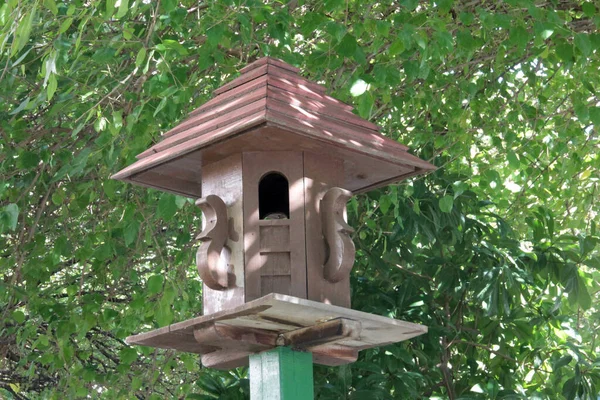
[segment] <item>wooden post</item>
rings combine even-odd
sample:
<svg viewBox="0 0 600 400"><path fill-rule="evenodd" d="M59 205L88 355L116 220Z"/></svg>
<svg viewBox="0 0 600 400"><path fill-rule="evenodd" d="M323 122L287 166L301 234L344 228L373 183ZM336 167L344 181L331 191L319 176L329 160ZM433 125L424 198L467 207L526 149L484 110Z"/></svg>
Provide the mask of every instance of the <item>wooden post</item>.
<svg viewBox="0 0 600 400"><path fill-rule="evenodd" d="M251 400L314 400L313 375L313 362L311 353L295 351L288 347L277 347L271 350L250 356L250 384Z"/></svg>

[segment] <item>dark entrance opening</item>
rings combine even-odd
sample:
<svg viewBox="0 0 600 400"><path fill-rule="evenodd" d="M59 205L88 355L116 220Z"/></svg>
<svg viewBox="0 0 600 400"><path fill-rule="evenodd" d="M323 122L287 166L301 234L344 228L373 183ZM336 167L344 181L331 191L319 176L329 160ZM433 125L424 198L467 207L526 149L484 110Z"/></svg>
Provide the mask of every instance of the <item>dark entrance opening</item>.
<svg viewBox="0 0 600 400"><path fill-rule="evenodd" d="M289 184L287 178L281 174L276 172L271 172L262 177L259 183L259 217L261 220L266 219L288 219L290 214L289 209Z"/></svg>

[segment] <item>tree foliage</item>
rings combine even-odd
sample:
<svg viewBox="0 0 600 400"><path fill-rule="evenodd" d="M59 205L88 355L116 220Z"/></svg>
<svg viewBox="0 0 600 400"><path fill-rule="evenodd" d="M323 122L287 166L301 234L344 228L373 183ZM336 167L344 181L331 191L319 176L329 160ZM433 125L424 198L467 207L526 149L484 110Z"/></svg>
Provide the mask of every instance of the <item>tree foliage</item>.
<svg viewBox="0 0 600 400"><path fill-rule="evenodd" d="M249 381L245 368L223 373L202 368L194 355L125 345L125 336L196 316L201 308L201 284L193 266L194 236L199 230L199 211L190 200L109 180L109 176L126 165L247 64L263 54L278 57L301 68L305 75L326 85L330 94L355 106L358 114L383 126L383 133L411 146L418 155L440 167L434 174L356 197L348 206L358 251L352 278L353 308L428 325L430 333L407 342L362 352L358 363L336 368L316 367L315 388L318 399L434 398L451 399L595 399L600 391L599 327L600 323L600 258L597 248L599 138L600 9L594 2L572 0L440 1L293 0L288 2L248 0L197 1L79 0L1 0L0 13L0 398L136 398L246 399Z"/></svg>

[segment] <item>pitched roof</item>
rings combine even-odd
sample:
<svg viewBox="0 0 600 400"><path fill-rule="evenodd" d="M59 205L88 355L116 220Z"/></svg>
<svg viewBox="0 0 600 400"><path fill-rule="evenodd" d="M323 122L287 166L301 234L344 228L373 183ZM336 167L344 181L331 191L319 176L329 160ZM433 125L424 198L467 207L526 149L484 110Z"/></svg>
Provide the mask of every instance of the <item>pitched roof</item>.
<svg viewBox="0 0 600 400"><path fill-rule="evenodd" d="M364 191L434 169L432 165L410 154L407 147L380 134L378 126L352 113L352 107L325 94L326 88L298 75L298 69L279 60L265 57L243 68L239 77L215 90L213 98L189 114L188 118L164 134L161 141L137 156L138 161L115 174L113 178L193 197L200 196L200 170L203 166L233 154L248 151L269 151L296 150L336 156L344 160L346 180L345 188L357 192Z"/></svg>

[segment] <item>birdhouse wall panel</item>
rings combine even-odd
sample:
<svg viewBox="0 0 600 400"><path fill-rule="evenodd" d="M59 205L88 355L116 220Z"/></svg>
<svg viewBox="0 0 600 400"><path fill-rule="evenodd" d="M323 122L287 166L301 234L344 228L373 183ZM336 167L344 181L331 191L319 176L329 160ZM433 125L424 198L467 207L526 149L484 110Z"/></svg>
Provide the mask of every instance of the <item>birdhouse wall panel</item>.
<svg viewBox="0 0 600 400"><path fill-rule="evenodd" d="M304 203L303 161L302 152L287 151L283 152L263 152L243 152L243 169L244 217L245 221L244 242L246 258L246 268L245 272L246 282L245 291L247 302L256 299L276 288L277 292L306 298L306 271ZM259 186L261 179L271 173L278 173L287 179L288 186L289 216L284 215L282 219L260 219L259 200ZM290 275L273 275L276 271L287 270L288 266L282 258L282 249L288 251ZM289 236L281 232L284 228L288 228ZM287 284L288 276L290 284ZM261 244L265 246L262 250Z"/></svg>
<svg viewBox="0 0 600 400"><path fill-rule="evenodd" d="M333 187L344 187L344 171L343 160L335 157L324 157L308 152L304 152L304 161L306 237L307 269L307 299L349 308L350 304L350 291L349 276L344 277L341 281L333 283L324 278L324 265L328 251L326 241L323 232L321 202L327 191Z"/></svg>
<svg viewBox="0 0 600 400"><path fill-rule="evenodd" d="M243 223L242 168L242 157L240 153L217 162L203 167L202 190L206 195L210 194L219 196L227 207L227 221L222 222L227 224L228 234L226 245L229 255L229 262L235 277L228 288L223 290L214 290L203 284L203 307L205 316L218 311L232 308L244 304L244 286L245 280L243 232L244 227Z"/></svg>
<svg viewBox="0 0 600 400"><path fill-rule="evenodd" d="M289 251L285 252L261 252L262 264L261 273L261 277L270 276L287 276L291 278L291 261L290 252ZM284 294L290 294L288 293L281 293ZM264 288L262 288L262 289L264 293ZM262 294L268 294L268 292Z"/></svg>
<svg viewBox="0 0 600 400"><path fill-rule="evenodd" d="M290 252L290 225L284 225L279 226L275 225L269 225L267 226L260 226L260 249L261 253L270 252Z"/></svg>
<svg viewBox="0 0 600 400"><path fill-rule="evenodd" d="M262 296L264 296L273 293L277 293L287 295L291 295L292 288L291 275L274 275L272 276L261 276L261 284Z"/></svg>

